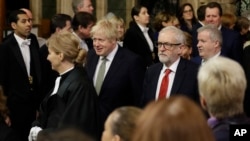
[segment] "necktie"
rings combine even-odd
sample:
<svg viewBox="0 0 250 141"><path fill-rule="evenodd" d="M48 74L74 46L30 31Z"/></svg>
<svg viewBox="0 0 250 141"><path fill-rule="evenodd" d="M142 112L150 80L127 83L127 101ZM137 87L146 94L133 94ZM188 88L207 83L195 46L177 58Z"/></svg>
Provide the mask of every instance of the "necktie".
<svg viewBox="0 0 250 141"><path fill-rule="evenodd" d="M96 82L96 86L95 86L97 94L99 95L101 88L104 78L104 76L106 68L106 63L107 59L108 58L104 57L102 58L102 62L99 68L99 70L97 76Z"/></svg>
<svg viewBox="0 0 250 141"><path fill-rule="evenodd" d="M31 42L31 39L25 39L22 43L22 45L26 45L29 46Z"/></svg>
<svg viewBox="0 0 250 141"><path fill-rule="evenodd" d="M52 93L50 94L52 95L56 94L58 90L60 84L61 76L58 76L56 79L54 88Z"/></svg>
<svg viewBox="0 0 250 141"><path fill-rule="evenodd" d="M171 71L170 69L166 69L165 71L165 75L162 80L159 93L158 100L161 99L166 98L166 95L168 88L169 81L169 77L168 77Z"/></svg>

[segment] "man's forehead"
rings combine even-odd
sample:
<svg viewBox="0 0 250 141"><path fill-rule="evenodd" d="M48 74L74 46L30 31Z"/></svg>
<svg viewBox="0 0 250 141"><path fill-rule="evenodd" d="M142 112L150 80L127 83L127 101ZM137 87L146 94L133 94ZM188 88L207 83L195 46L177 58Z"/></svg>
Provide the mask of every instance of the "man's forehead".
<svg viewBox="0 0 250 141"><path fill-rule="evenodd" d="M24 19L29 19L29 18L27 14L18 14L17 16L19 20Z"/></svg>

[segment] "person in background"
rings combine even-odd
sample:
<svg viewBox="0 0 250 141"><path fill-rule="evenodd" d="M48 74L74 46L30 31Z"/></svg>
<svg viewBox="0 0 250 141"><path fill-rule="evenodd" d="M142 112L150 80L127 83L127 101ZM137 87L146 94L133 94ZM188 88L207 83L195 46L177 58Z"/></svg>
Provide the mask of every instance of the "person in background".
<svg viewBox="0 0 250 141"><path fill-rule="evenodd" d="M221 20L222 12L222 8L220 4L216 2L210 2L206 4L205 17L206 24L211 24L215 26L220 30L222 34L223 42L222 46L221 51L223 55L235 60L241 64L242 62L243 47L243 43L241 42L240 35L238 32L231 30L223 26Z"/></svg>
<svg viewBox="0 0 250 141"><path fill-rule="evenodd" d="M161 29L165 28L163 27L172 26L173 24L173 15L170 14L165 11L161 11L157 13L153 21L153 26L156 32L155 33L155 40L159 39L158 38L158 35Z"/></svg>
<svg viewBox="0 0 250 141"><path fill-rule="evenodd" d="M160 62L153 65L147 69L144 79L143 91L143 95L141 99L142 105L143 107L151 101L155 101L161 99L166 99L174 95L184 95L195 101L199 104L199 98L197 80L198 65L188 60L181 58L181 53L185 44L185 36L183 31L173 26L169 26L164 28L160 31L157 44L158 50L158 54Z"/></svg>
<svg viewBox="0 0 250 141"><path fill-rule="evenodd" d="M20 140L16 133L10 128L11 123L9 117L9 112L7 106L6 107L7 99L5 95L4 95L2 87L0 85L0 134L1 132L0 136L0 140L3 141L18 141Z"/></svg>
<svg viewBox="0 0 250 141"><path fill-rule="evenodd" d="M208 124L213 131L216 141L230 141L230 125L250 124L250 119L245 116L243 108L243 103L246 87L246 77L244 71L239 63L231 59L219 56L220 57L213 58L208 61L203 65L201 67L198 73L198 81L200 97L200 101L203 108L208 111L210 117L208 120Z"/></svg>
<svg viewBox="0 0 250 141"><path fill-rule="evenodd" d="M123 47L123 42L125 31L125 24L123 19L122 18L110 13L109 12L106 16L106 18L112 22L117 26L118 34L117 40L119 45L122 47Z"/></svg>
<svg viewBox="0 0 250 141"><path fill-rule="evenodd" d="M97 125L98 121L97 116L98 112L97 101L97 96L93 85L88 77L86 72L82 65L87 53L84 49L81 49L79 45L79 41L71 32L67 31L62 31L62 32L54 34L49 38L47 43L49 54L47 58L51 63L52 69L60 73L55 82L54 89L49 92L42 102L40 106L39 115L37 119L32 123L32 127L30 130L29 141L36 140L37 134L42 130L51 130L56 129L60 127L71 127L78 128L87 134L94 138L98 138L98 130Z"/></svg>
<svg viewBox="0 0 250 141"><path fill-rule="evenodd" d="M234 30L238 31L240 33L241 37L241 39L243 43L244 44L243 49L247 46L250 45L250 29L249 31L250 25L250 20L245 17L238 17L234 27Z"/></svg>
<svg viewBox="0 0 250 141"><path fill-rule="evenodd" d="M235 24L237 20L237 18L235 14L233 13L224 13L221 17L221 22L222 26L223 26L230 29L234 29Z"/></svg>
<svg viewBox="0 0 250 141"><path fill-rule="evenodd" d="M192 48L192 37L188 32L184 32L185 37L185 41L186 40L181 53L181 57L188 60L191 60Z"/></svg>
<svg viewBox="0 0 250 141"><path fill-rule="evenodd" d="M93 49L93 42L90 35L90 32L96 21L96 18L92 15L86 12L77 12L74 16L71 23L72 24L73 34L79 39L81 48L86 49L84 50L89 51L91 49Z"/></svg>
<svg viewBox="0 0 250 141"><path fill-rule="evenodd" d="M154 102L149 103L143 111L139 117L136 126L132 141L215 141L211 130L207 124L204 114L199 106L191 100L184 96L173 96L168 99L164 99ZM194 135L195 132L195 137Z"/></svg>
<svg viewBox="0 0 250 141"><path fill-rule="evenodd" d="M143 6L137 5L139 6L134 6L131 11L131 16L133 20L130 25L130 26L126 32L124 37L124 41L123 43L124 47L139 55L143 59L145 67L146 68L155 63L158 62L157 50L158 49L154 47L154 40L153 33L152 29L148 27L148 25L150 21L150 17L148 13L148 9L144 6Z"/></svg>
<svg viewBox="0 0 250 141"><path fill-rule="evenodd" d="M193 27L197 22L197 19L196 19L193 7L190 3L184 3L184 4L180 6L178 16L177 16L180 22L180 26L181 30L185 31L192 35Z"/></svg>
<svg viewBox="0 0 250 141"><path fill-rule="evenodd" d="M132 141L132 136L136 131L135 129L137 120L140 115L142 111L142 110L136 107L128 106L124 106L114 110L108 117L105 123L105 127L103 132L102 135L102 141L112 141L110 140L119 141Z"/></svg>
<svg viewBox="0 0 250 141"><path fill-rule="evenodd" d="M27 141L27 138L31 124L36 118L38 108L41 101L43 97L41 93L42 79L41 65L39 51L39 45L36 36L33 34L31 34L32 25L31 20L24 11L20 10L12 11L9 17L9 23L13 30L13 31L3 42L0 46L0 85L2 85L4 93L7 98L7 106L10 112L11 127L16 133L20 134L21 141Z"/></svg>
<svg viewBox="0 0 250 141"><path fill-rule="evenodd" d="M86 12L92 14L93 14L94 7L93 6L91 0L72 0L72 8L74 13L76 14L78 12Z"/></svg>
<svg viewBox="0 0 250 141"><path fill-rule="evenodd" d="M198 34L198 38L197 36L198 42L197 47L199 52L199 56L194 57L190 60L200 65L204 64L205 62L214 57L219 57L217 56L223 55L221 51L221 47L223 43L222 38L221 31L217 29L218 28L213 25L206 25L202 27L201 27L197 30Z"/></svg>

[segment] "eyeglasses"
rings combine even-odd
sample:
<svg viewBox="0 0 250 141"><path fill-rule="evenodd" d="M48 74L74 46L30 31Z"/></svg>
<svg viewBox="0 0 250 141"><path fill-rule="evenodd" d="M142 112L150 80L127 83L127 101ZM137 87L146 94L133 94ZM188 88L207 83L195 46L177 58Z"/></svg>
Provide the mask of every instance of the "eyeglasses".
<svg viewBox="0 0 250 141"><path fill-rule="evenodd" d="M156 47L159 48L162 46L165 48L163 49L168 49L169 50L173 49L173 47L181 45L181 43L176 43L162 42L156 42Z"/></svg>
<svg viewBox="0 0 250 141"><path fill-rule="evenodd" d="M190 10L184 10L183 13L185 13L192 12L191 8Z"/></svg>

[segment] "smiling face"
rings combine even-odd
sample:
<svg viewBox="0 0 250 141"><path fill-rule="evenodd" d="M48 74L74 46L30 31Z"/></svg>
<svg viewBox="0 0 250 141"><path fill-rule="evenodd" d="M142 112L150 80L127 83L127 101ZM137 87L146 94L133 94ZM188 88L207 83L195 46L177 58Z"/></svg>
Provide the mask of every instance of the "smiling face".
<svg viewBox="0 0 250 141"><path fill-rule="evenodd" d="M99 33L94 33L92 38L93 40L93 44L96 54L100 56L107 56L116 46L116 39L108 39L103 35L105 34Z"/></svg>
<svg viewBox="0 0 250 141"><path fill-rule="evenodd" d="M26 14L20 14L16 17L18 17L17 23L13 22L12 21L11 25L14 30L15 34L16 34L22 38L25 39L30 35L31 29L32 27L31 22L29 18Z"/></svg>

